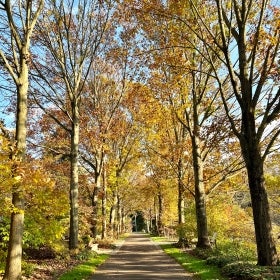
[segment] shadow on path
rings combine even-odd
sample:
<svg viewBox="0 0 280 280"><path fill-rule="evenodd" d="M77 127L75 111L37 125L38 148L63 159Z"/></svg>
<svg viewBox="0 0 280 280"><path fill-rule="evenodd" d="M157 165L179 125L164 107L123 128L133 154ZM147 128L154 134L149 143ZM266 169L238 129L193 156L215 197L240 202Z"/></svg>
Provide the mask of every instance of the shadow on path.
<svg viewBox="0 0 280 280"><path fill-rule="evenodd" d="M162 251L159 246L155 245L146 234L136 233L132 233L125 241L121 248L110 257L104 264L100 266L90 280L122 279L126 280L159 279L163 280L168 279L176 280L183 279L189 280L194 279L180 265Z"/></svg>

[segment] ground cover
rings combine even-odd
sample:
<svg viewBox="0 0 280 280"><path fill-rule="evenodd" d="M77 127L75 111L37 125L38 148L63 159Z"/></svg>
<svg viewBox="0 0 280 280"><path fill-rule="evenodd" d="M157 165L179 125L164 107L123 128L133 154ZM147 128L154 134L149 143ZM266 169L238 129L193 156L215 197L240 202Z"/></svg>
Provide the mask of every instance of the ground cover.
<svg viewBox="0 0 280 280"><path fill-rule="evenodd" d="M203 280L216 279L222 280L227 278L221 275L220 270L220 269L215 266L206 264L206 260L201 259L190 254L183 252L180 248L176 248L174 245L169 242L168 243L164 242L166 239L162 237L152 237L152 239L160 245L160 246L165 252L166 253L173 258L184 267L186 271L193 273L195 278Z"/></svg>
<svg viewBox="0 0 280 280"><path fill-rule="evenodd" d="M206 260L200 259L190 254L184 253L178 248L176 248L169 244L162 244L161 246L164 251L178 262L189 272L194 273L194 276L201 280L218 279L220 280L229 279L221 275L220 270L220 269L215 266L206 264Z"/></svg>
<svg viewBox="0 0 280 280"><path fill-rule="evenodd" d="M268 267L266 266L262 267L256 265L256 260L250 257L250 252L245 256L240 252L235 251L234 255L230 253L230 249L226 254L225 251L216 249L210 250L205 250L187 249L177 248L175 243L167 242L166 238L162 237L152 237L153 240L158 243L165 252L172 257L188 271L194 273L194 276L198 279L205 280L214 279L255 280L273 280L280 279L280 266Z"/></svg>
<svg viewBox="0 0 280 280"><path fill-rule="evenodd" d="M109 256L109 254L97 254L86 261L76 266L72 269L59 277L58 280L66 280L73 279L78 280L87 279L96 269L100 264L104 263Z"/></svg>

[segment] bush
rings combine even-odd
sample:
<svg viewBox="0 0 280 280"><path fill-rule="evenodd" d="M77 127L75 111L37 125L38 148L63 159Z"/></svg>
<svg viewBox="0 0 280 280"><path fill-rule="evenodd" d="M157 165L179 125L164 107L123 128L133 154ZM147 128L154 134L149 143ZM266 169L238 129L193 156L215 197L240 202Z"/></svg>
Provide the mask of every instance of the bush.
<svg viewBox="0 0 280 280"><path fill-rule="evenodd" d="M0 248L0 263L5 263L7 254L7 251Z"/></svg>
<svg viewBox="0 0 280 280"><path fill-rule="evenodd" d="M6 250L8 245L9 236L10 222L9 218L5 217L1 217L0 224L0 248Z"/></svg>
<svg viewBox="0 0 280 280"><path fill-rule="evenodd" d="M216 255L217 253L218 252L214 250L210 248L211 249L204 249L196 248L193 250L193 254L198 257L204 260L206 260L206 259Z"/></svg>
<svg viewBox="0 0 280 280"><path fill-rule="evenodd" d="M185 224L180 224L176 226L176 233L180 241L184 243L182 245L186 246L184 247L188 247L191 245L191 241L193 240L196 235L196 230L188 223L183 223Z"/></svg>
<svg viewBox="0 0 280 280"><path fill-rule="evenodd" d="M116 247L117 246L113 244L113 240L109 239L101 239L103 240L99 240L97 241L99 249L100 248L111 249L115 249Z"/></svg>
<svg viewBox="0 0 280 280"><path fill-rule="evenodd" d="M240 262L236 262L225 265L222 269L222 273L227 276L241 280L256 280L263 279L261 273L263 269L264 268L251 263L238 261Z"/></svg>
<svg viewBox="0 0 280 280"><path fill-rule="evenodd" d="M23 262L22 265L22 271L24 276L29 277L31 276L34 271L36 267L36 265L35 264Z"/></svg>
<svg viewBox="0 0 280 280"><path fill-rule="evenodd" d="M238 261L255 261L256 259L256 249L254 244L249 243L242 240L238 240L234 239L236 240L228 240L224 241L219 244L219 248L218 250L220 254L230 256L234 259Z"/></svg>
<svg viewBox="0 0 280 280"><path fill-rule="evenodd" d="M255 256L255 252L253 251L251 247L244 243L240 242L227 241L219 244L219 248L208 252L207 263L217 265L215 266L222 267L228 264L240 261L244 261L246 262L250 261L254 261L256 260ZM207 256L206 252L204 254Z"/></svg>
<svg viewBox="0 0 280 280"><path fill-rule="evenodd" d="M81 251L74 256L75 259L81 261L86 261L97 255L97 253L93 251L85 249L86 250Z"/></svg>
<svg viewBox="0 0 280 280"><path fill-rule="evenodd" d="M46 246L42 246L38 248L26 248L24 249L24 253L25 253L28 259L37 259L41 260L46 259L52 259L56 258L56 252L50 247Z"/></svg>
<svg viewBox="0 0 280 280"><path fill-rule="evenodd" d="M224 267L226 265L234 262L237 261L234 257L230 256L218 255L216 256L212 256L207 258L206 261L207 264L215 265L220 268Z"/></svg>

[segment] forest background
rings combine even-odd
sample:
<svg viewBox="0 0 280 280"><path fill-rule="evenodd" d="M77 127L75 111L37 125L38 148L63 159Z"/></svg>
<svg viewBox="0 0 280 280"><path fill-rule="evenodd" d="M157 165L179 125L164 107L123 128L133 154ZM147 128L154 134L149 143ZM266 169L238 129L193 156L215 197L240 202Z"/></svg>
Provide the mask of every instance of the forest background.
<svg viewBox="0 0 280 280"><path fill-rule="evenodd" d="M145 230L159 234L176 232L180 242L189 245L195 240L197 248L206 249L211 247L209 236L216 235L218 243L243 248L260 266L278 264L279 238L279 121L280 103L279 72L280 12L277 0L247 1L243 0L135 1L8 1L0 1L0 25L1 31L0 54L1 107L3 121L1 125L1 211L0 215L1 263L6 263L4 279L17 279L21 274L22 250L47 247L59 254L80 249L98 238L113 238L132 229L132 219L137 225L137 216L145 219Z"/></svg>

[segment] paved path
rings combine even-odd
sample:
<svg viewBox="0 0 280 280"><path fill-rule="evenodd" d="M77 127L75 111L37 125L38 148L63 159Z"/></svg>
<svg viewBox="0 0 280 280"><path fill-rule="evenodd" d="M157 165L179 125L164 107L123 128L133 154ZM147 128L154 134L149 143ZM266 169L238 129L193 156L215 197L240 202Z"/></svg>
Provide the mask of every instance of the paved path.
<svg viewBox="0 0 280 280"><path fill-rule="evenodd" d="M100 266L90 280L105 280L112 279L117 280L121 279L126 280L141 280L145 279L154 280L162 280L166 279L175 280L189 280L194 279L182 267L166 254L145 234L134 233L129 236L119 250L112 255L104 264Z"/></svg>

